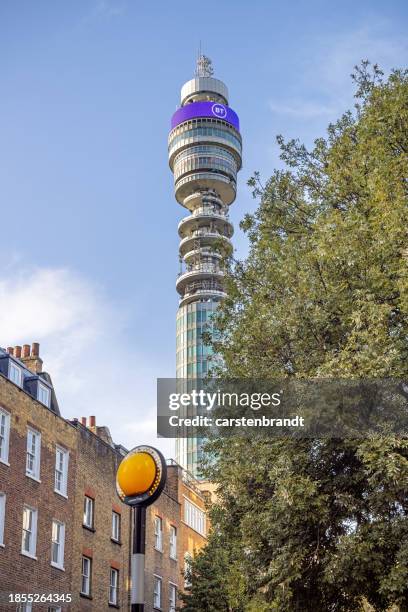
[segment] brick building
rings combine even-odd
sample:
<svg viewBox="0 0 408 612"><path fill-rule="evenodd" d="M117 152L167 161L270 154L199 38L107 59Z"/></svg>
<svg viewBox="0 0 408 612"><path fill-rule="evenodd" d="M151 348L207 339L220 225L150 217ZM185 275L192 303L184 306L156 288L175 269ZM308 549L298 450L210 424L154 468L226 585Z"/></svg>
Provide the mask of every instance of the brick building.
<svg viewBox="0 0 408 612"><path fill-rule="evenodd" d="M24 362L30 353L25 345L22 358L21 347L16 347L13 353L0 352L0 591L24 592L29 585L30 592L70 593L73 556L73 502L75 495L75 479L65 477L68 469L71 474L76 471L76 430L61 418L49 378L41 373L41 364L36 345L33 350L35 359L30 359L28 368ZM62 480L56 483L55 474L57 455L63 458ZM64 551L56 549L52 558L52 539L64 542ZM1 603L1 610L9 610L14 608Z"/></svg>
<svg viewBox="0 0 408 612"><path fill-rule="evenodd" d="M189 560L206 542L206 530L205 497L198 488L198 483L191 477L174 461L167 461L167 481L164 491L157 501L148 508L146 523L146 577L145 592L146 602L145 606L146 612L150 612L156 609L173 611L176 605L177 597L177 591L184 588L184 571Z"/></svg>
<svg viewBox="0 0 408 612"><path fill-rule="evenodd" d="M80 593L80 610L103 610L114 607L127 609L128 599L129 567L129 554L131 538L130 525L130 509L119 501L115 487L117 468L123 456L122 452L115 447L106 428L96 427L95 418L91 417L87 428L85 419L73 422L77 432L76 494L74 502L73 518L76 527L73 531L73 555L76 560L72 569L72 591Z"/></svg>
<svg viewBox="0 0 408 612"><path fill-rule="evenodd" d="M0 350L0 593L42 593L71 594L72 602L41 602L27 605L0 600L0 612L8 610L56 612L60 611L129 609L131 533L131 510L117 498L115 484L117 467L127 450L113 443L108 428L96 425L95 417L69 421L62 418L50 376L43 371L38 344ZM184 568L190 556L205 543L206 526L205 497L198 488L198 483L173 461L168 461L168 481L161 496L147 511L146 539L145 606L146 612L157 610L172 612L177 604L177 592L184 588Z"/></svg>

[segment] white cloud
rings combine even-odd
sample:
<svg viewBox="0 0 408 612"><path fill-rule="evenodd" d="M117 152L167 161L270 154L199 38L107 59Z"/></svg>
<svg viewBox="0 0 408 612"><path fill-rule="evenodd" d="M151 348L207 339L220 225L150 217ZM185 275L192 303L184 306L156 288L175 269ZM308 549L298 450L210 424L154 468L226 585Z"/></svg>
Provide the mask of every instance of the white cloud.
<svg viewBox="0 0 408 612"><path fill-rule="evenodd" d="M353 106L354 86L350 76L354 69L355 65L366 59L377 64L387 73L393 68L405 67L408 57L408 39L395 33L395 25L384 21L367 18L366 24L346 32L341 32L329 38L322 36L302 59L297 76L300 93L284 97L275 98L269 101L270 110L293 119L320 119L327 124L327 118L334 121L346 110ZM304 91L313 92L309 99L305 99Z"/></svg>
<svg viewBox="0 0 408 612"><path fill-rule="evenodd" d="M118 19L126 13L127 7L127 0L92 0L89 7L87 7L84 13L77 23L75 24L74 29L88 28L89 26L104 20Z"/></svg>
<svg viewBox="0 0 408 612"><path fill-rule="evenodd" d="M155 364L147 363L144 355L128 341L126 332L127 314L126 309L110 301L101 287L96 286L67 268L37 268L25 267L17 256L0 273L0 345L5 346L39 341L45 369L51 374L63 416L67 418L95 415L99 424L108 426L115 441L129 447L143 443L157 445L167 455L173 455L174 442L156 438L155 417L156 413L155 398L156 374Z"/></svg>
<svg viewBox="0 0 408 612"><path fill-rule="evenodd" d="M271 102L269 105L271 111L278 114L282 114L294 117L305 118L312 118L324 116L332 116L335 111L334 108L326 105L312 102L306 102L304 103L293 101L287 105L287 103L279 104Z"/></svg>
<svg viewBox="0 0 408 612"><path fill-rule="evenodd" d="M378 63L383 70L387 72L394 68L405 66L408 55L408 43L406 37L399 37L391 26L396 24L391 24L386 21L373 20L350 32L340 35L333 39L320 65L312 68L317 71L316 77L321 80L322 87L327 91L334 91L338 95L343 96L352 89L350 77L355 65L366 59L374 63Z"/></svg>
<svg viewBox="0 0 408 612"><path fill-rule="evenodd" d="M96 16L109 18L112 17L117 17L123 15L126 9L126 2L123 0L96 0L92 13L95 18Z"/></svg>

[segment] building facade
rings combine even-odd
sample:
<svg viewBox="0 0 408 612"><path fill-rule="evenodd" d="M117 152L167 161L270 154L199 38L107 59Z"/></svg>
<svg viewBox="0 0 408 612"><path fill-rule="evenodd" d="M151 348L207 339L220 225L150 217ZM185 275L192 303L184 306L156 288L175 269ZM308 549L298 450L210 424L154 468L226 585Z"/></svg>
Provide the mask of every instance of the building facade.
<svg viewBox="0 0 408 612"><path fill-rule="evenodd" d="M73 545L75 481L67 475L75 472L77 458L75 429L61 418L49 378L42 375L39 355L35 354L36 359L30 359L31 371L24 362L30 355L25 345L22 356L20 346L8 352L0 351L0 593L30 593L71 593L71 577L74 560ZM1 610L19 610L19 601L12 603L3 597L0 606ZM48 602L42 609L60 610L60 603ZM61 468L60 477L56 478L56 464ZM47 380L46 391L40 387ZM38 353L37 346L33 346L33 353Z"/></svg>
<svg viewBox="0 0 408 612"><path fill-rule="evenodd" d="M223 282L223 256L232 252L231 238L233 234L233 228L228 216L229 206L235 201L237 173L242 166L242 141L240 133L238 116L228 105L228 89L223 82L213 77L211 62L205 55L198 58L195 77L184 84L181 90L181 107L173 114L168 142L169 165L174 175L175 199L189 211L179 224L178 231L180 238L179 253L181 269L175 286L180 296L176 329L176 375L186 386L192 381L207 376L209 368L210 349L202 340L203 331L211 332L211 317L225 293ZM190 472L197 476L200 450L200 440L196 438L186 438L179 436L176 445L176 460Z"/></svg>
<svg viewBox="0 0 408 612"><path fill-rule="evenodd" d="M130 590L130 556L132 537L131 509L120 502L116 492L116 473L118 465L127 451L112 441L108 428L98 426L94 417L67 420L62 418L50 376L43 371L38 345L0 349L0 611L100 611L114 609L128 610ZM205 495L198 490L196 481L171 460L168 466L168 479L162 496L147 510L145 591L147 612L155 610L173 612L178 604L178 592L184 588L184 568L189 559L206 541ZM56 595L53 600L25 603L9 598L6 593Z"/></svg>
<svg viewBox="0 0 408 612"><path fill-rule="evenodd" d="M116 492L116 472L124 453L114 445L106 427L96 427L95 417L83 418L72 423L76 429L77 460L75 477L75 492L73 519L76 527L73 531L73 555L75 562L72 566L72 587L80 596L80 609L84 611L101 610L112 608L127 609L129 597L129 554L131 543L131 516L130 509L119 501Z"/></svg>
<svg viewBox="0 0 408 612"><path fill-rule="evenodd" d="M177 593L186 587L184 575L190 559L205 545L208 527L206 523L206 499L204 494L199 490L197 481L192 477L175 462L170 460L167 464L167 481L164 491L157 501L148 508L146 520L146 575L153 579L146 580L145 590L146 602L145 606L146 612L153 612L153 610L167 610L174 612L178 603Z"/></svg>

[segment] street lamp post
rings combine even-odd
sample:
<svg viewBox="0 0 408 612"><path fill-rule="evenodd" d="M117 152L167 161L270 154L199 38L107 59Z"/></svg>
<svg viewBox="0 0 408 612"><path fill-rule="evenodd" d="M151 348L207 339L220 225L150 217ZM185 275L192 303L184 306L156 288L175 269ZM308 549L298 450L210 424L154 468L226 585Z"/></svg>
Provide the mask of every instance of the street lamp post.
<svg viewBox="0 0 408 612"><path fill-rule="evenodd" d="M146 517L146 506L140 506L132 508L133 524L132 553L131 562L131 612L144 612L144 579L145 557L145 539Z"/></svg>
<svg viewBox="0 0 408 612"><path fill-rule="evenodd" d="M117 491L121 501L132 507L133 529L131 564L131 612L144 612L144 606L145 535L146 531L146 508L159 497L165 485L167 474L167 467L164 457L157 449L147 446L139 446L132 449L124 458L117 469L116 484Z"/></svg>

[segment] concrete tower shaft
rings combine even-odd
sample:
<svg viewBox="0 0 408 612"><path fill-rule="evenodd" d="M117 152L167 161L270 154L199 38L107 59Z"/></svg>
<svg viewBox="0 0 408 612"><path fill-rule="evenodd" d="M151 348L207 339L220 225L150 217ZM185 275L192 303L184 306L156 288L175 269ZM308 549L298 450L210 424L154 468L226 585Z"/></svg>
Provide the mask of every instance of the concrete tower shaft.
<svg viewBox="0 0 408 612"><path fill-rule="evenodd" d="M229 206L235 201L237 173L242 166L242 145L238 116L228 105L228 90L225 84L212 76L211 60L201 55L197 62L196 76L183 85L181 92L181 105L172 117L168 144L169 164L174 176L175 199L190 213L180 221L178 228L180 238L179 251L181 269L176 284L180 299L177 317L177 377L185 379L201 378L208 373L209 348L202 344L201 334L211 323L211 314L225 295L223 283L224 270L222 264L223 254L232 252L231 238L233 234L233 227L228 218ZM178 444L178 462L194 473L198 454L198 441L180 440Z"/></svg>

